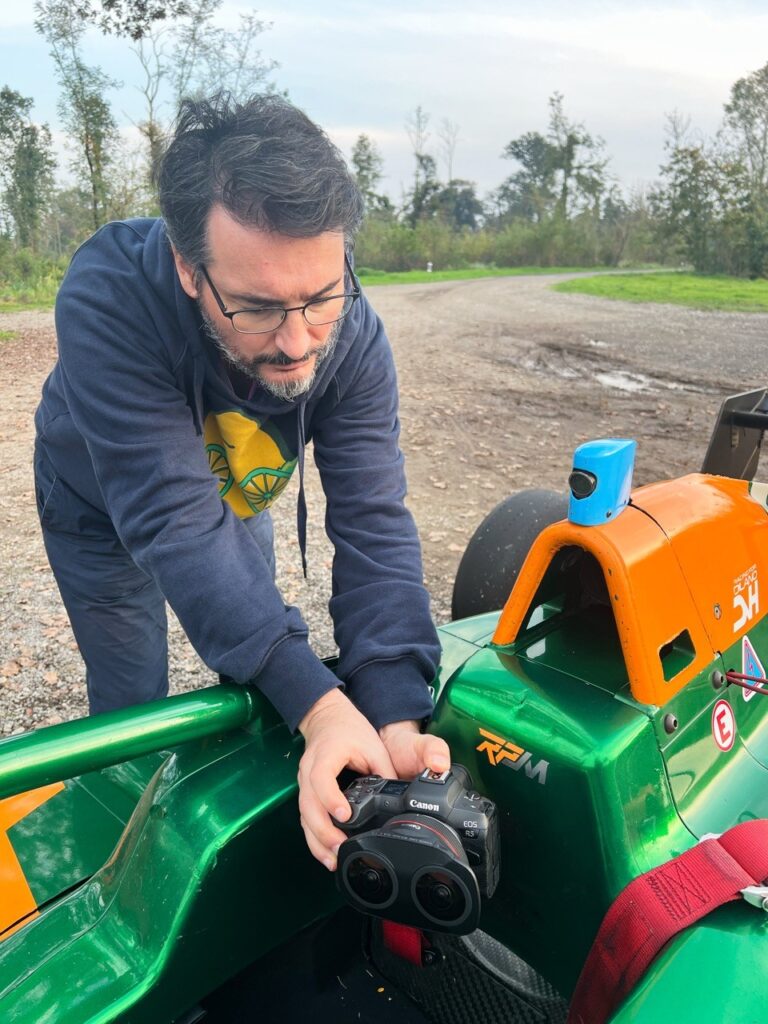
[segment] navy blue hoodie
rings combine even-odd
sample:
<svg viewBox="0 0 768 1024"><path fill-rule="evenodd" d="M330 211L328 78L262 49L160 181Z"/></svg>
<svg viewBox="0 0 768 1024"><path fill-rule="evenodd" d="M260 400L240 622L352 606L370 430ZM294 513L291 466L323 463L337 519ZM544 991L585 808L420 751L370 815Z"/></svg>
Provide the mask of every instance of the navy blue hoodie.
<svg viewBox="0 0 768 1024"><path fill-rule="evenodd" d="M316 700L343 679L349 696L377 728L391 721L422 718L432 711L427 683L435 674L439 650L423 583L420 552L413 520L404 506L405 482L398 435L396 379L391 351L380 322L363 296L343 323L334 354L320 366L312 389L297 401L282 400L257 387L250 401L236 396L219 354L204 333L198 308L181 288L163 221L146 219L108 224L77 251L55 304L59 360L46 383L36 417L38 439L57 473L79 496L110 517L118 535L138 566L154 578L207 666L238 681L255 681L293 729ZM284 604L260 548L241 520L270 506L303 456L304 443L311 438L327 502L326 528L335 548L331 610L340 657L336 677L311 651L300 611Z"/></svg>

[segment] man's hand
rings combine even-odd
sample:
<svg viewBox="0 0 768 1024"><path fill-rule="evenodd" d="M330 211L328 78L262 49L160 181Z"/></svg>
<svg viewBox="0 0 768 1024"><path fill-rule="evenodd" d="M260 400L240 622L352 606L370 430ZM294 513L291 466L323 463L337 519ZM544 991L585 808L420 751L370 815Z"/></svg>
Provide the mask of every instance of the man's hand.
<svg viewBox="0 0 768 1024"><path fill-rule="evenodd" d="M310 852L330 870L335 870L337 849L347 836L330 821L330 813L340 822L350 818L351 810L337 782L337 776L347 766L362 774L377 774L385 778L396 778L396 769L384 743L370 723L340 690L334 689L325 694L313 705L298 726L307 744L299 766L299 807L302 825Z"/></svg>
<svg viewBox="0 0 768 1024"><path fill-rule="evenodd" d="M402 721L389 724L379 730L379 735L390 756L398 778L411 779L427 768L438 773L448 770L451 764L449 747L445 741L438 736L421 733L419 723L414 721Z"/></svg>

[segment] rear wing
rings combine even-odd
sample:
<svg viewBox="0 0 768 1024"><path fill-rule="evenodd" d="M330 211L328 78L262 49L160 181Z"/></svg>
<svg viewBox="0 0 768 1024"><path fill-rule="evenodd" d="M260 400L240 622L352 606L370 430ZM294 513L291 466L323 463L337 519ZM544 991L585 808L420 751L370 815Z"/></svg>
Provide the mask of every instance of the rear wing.
<svg viewBox="0 0 768 1024"><path fill-rule="evenodd" d="M729 397L722 404L702 467L701 473L747 480L753 480L757 471L763 436L768 427L768 389L763 388Z"/></svg>

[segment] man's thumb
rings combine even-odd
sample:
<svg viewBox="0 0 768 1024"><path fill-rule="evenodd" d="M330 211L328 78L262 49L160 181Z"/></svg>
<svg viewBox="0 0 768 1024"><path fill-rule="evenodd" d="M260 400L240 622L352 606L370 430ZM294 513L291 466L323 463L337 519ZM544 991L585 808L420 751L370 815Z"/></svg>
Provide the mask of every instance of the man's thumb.
<svg viewBox="0 0 768 1024"><path fill-rule="evenodd" d="M420 736L421 746L421 759L425 767L436 772L442 772L450 769L450 752L447 743L440 737L428 734Z"/></svg>

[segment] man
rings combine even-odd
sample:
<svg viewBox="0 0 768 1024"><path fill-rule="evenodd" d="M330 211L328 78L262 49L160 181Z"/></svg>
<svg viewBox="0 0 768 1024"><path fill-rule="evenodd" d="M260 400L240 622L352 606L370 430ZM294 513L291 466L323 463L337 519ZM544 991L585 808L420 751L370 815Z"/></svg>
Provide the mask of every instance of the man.
<svg viewBox="0 0 768 1024"><path fill-rule="evenodd" d="M335 778L344 767L391 776L448 768L449 752L443 740L421 734L419 725L432 709L427 683L435 673L439 649L422 583L420 553L413 523L403 504L405 486L398 437L396 382L389 345L351 270L346 251L361 218L360 198L336 148L306 116L279 97L259 97L239 106L222 97L185 104L157 176L163 218L107 224L76 253L56 303L59 361L46 383L37 416L36 487L46 548L86 666L90 710L95 713L167 694L166 598L202 658L213 669L238 681L252 680L307 742L299 771L301 821L311 853L332 870L343 834L329 819L351 813ZM274 583L270 507L297 467L300 479L298 530L303 554L306 517L301 479L305 444L311 437L327 501L327 529L335 548L331 606L340 658L336 676L311 652L299 610L285 606Z"/></svg>

